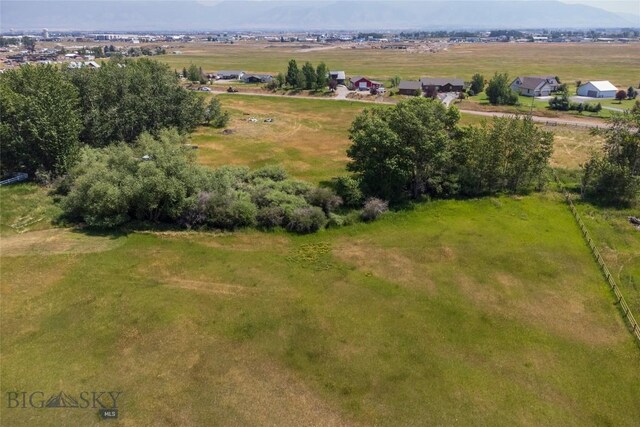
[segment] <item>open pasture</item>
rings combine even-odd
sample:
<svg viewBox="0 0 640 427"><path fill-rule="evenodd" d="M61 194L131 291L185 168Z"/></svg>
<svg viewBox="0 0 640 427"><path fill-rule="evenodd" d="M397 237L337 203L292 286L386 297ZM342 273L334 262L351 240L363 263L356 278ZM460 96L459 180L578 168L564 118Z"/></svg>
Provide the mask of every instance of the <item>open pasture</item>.
<svg viewBox="0 0 640 427"><path fill-rule="evenodd" d="M299 64L309 61L316 65L323 60L332 70L345 70L349 76L362 75L381 80L387 80L395 76L405 79L415 79L423 76L442 77L458 77L469 81L474 73L481 73L488 79L496 72L506 72L514 78L519 75L558 75L563 82L572 83L576 80L609 80L618 87L638 86L640 77L637 71L640 67L640 43L620 44L606 44L588 43L578 44L518 43L467 44L453 45L446 50L433 53L418 53L385 49L355 49L339 47L317 50L304 49L299 44L275 43L240 43L232 45L223 45L211 43L192 43L180 47L181 55L168 54L158 58L178 70L193 63L201 67L207 72L219 70L237 69L249 72L285 72L289 59L296 59Z"/></svg>
<svg viewBox="0 0 640 427"><path fill-rule="evenodd" d="M380 221L306 236L250 231L227 234L196 232L166 232L84 236L91 241L77 242L76 232L62 229L40 243L50 247L45 251L13 243L32 233L2 238L14 251L2 253L2 390L63 390L70 394L82 389L122 390L120 416L122 425L339 425L404 424L633 425L640 416L637 397L640 392L640 352L624 325L570 214L557 195L551 194L517 198L503 197L478 200L433 202L402 213L392 213ZM94 410L3 410L3 423L11 425L97 424ZM0 189L3 198L17 189Z"/></svg>

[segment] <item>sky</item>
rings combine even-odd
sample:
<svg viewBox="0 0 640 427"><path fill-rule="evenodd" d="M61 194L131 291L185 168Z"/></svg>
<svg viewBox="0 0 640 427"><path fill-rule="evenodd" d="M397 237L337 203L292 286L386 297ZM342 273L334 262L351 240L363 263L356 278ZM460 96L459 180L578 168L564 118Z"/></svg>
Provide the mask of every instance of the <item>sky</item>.
<svg viewBox="0 0 640 427"><path fill-rule="evenodd" d="M640 15L640 0L559 0L564 3L571 4L581 4L595 7L619 14L627 14ZM222 0L194 0L199 3L204 4L213 4L218 3ZM304 1L323 2L334 1L332 0L290 0L293 1ZM93 1L114 1L112 0L70 0L73 1L80 1L84 2ZM495 0L498 1L537 1L535 0ZM430 0L414 0L420 2L428 1ZM254 0L257 1L274 1L272 0ZM167 0L150 0L153 1L169 1ZM193 0L177 0L188 2ZM458 1L456 0L444 0L447 1ZM127 0L116 0L119 1L129 1ZM21 0L25 2L30 0ZM230 2L235 0L226 0ZM359 1L357 0L349 0L352 1Z"/></svg>

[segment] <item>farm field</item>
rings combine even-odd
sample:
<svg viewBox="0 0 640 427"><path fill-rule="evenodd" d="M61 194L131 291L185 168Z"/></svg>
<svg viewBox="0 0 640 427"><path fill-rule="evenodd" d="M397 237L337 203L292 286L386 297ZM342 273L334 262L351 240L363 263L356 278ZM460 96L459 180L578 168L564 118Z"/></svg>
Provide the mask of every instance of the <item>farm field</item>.
<svg viewBox="0 0 640 427"><path fill-rule="evenodd" d="M299 64L309 61L315 64L324 61L330 69L346 71L348 75L364 75L377 80L388 80L397 75L404 79L416 79L424 76L443 77L457 77L469 80L476 71L489 78L496 72L506 72L514 78L518 75L558 75L563 82L572 83L577 80L609 80L615 85L625 88L639 85L637 70L640 66L640 44L539 44L535 43L519 44L512 43L496 44L464 44L452 46L446 51L419 54L391 50L334 48L319 50L304 49L300 45L255 43L227 45L199 43L195 44L186 44L180 47L181 55L168 54L158 58L178 70L193 63L202 67L206 72L228 69L238 69L250 72L285 72L289 59L296 59Z"/></svg>
<svg viewBox="0 0 640 427"><path fill-rule="evenodd" d="M384 216L377 222L327 230L308 236L250 230L231 233L173 231L101 233L52 226L58 211L45 190L29 183L0 188L2 361L1 390L37 390L74 392L93 389L122 391L119 420L112 425L564 425L635 425L640 416L640 349L626 329L612 297L561 195L551 190L536 195L428 202ZM220 129L200 128L192 138L200 162L213 167L228 164L259 166L281 162L293 176L318 183L345 172L349 124L367 104L306 99L219 95L224 107L232 112L227 136ZM624 221L628 212L579 207L632 306L640 305L638 236ZM601 142L583 129L557 126L552 166L571 176ZM95 411L3 409L1 425L98 425ZM482 118L463 115L463 124L478 123Z"/></svg>

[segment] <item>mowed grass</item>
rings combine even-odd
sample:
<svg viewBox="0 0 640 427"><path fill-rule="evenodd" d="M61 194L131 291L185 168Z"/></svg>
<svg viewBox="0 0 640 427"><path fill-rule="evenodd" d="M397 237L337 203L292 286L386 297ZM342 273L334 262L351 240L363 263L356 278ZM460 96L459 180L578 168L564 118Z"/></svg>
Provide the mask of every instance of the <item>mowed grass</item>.
<svg viewBox="0 0 640 427"><path fill-rule="evenodd" d="M613 84L625 89L639 84L637 70L640 66L640 43L624 44L551 44L523 43L464 44L452 46L447 50L434 53L419 53L395 50L338 48L308 51L299 45L255 43L224 45L212 43L198 43L181 46L182 55L166 55L157 57L177 70L194 63L208 72L227 69L237 69L249 72L285 73L288 60L294 58L300 64L309 61L316 65L323 60L331 70L345 70L349 76L365 75L378 80L388 80L397 75L405 79L414 79L425 76L438 77L459 77L468 81L475 72L481 73L488 79L496 72L506 72L513 78L519 75L558 75L563 82L572 83L576 80L610 80Z"/></svg>
<svg viewBox="0 0 640 427"><path fill-rule="evenodd" d="M306 236L248 231L229 234L199 233L134 233L124 236L91 236L92 250L67 249L43 239L37 254L29 247L2 254L2 393L12 390L42 390L52 394L62 390L71 395L82 390L120 390L120 425L592 425L635 425L640 417L640 352L627 330L566 206L552 193L520 198L501 197L477 200L432 202L402 213L392 213L378 221ZM3 425L98 425L94 410L3 409ZM77 234L63 229L58 242ZM3 246L25 235L3 238Z"/></svg>

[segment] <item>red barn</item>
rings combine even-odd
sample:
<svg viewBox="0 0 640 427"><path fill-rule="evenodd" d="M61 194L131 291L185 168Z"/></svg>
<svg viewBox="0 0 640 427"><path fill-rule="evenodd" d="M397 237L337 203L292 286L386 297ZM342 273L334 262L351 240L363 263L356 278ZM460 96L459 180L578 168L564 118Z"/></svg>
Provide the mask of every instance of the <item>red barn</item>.
<svg viewBox="0 0 640 427"><path fill-rule="evenodd" d="M379 82L371 80L365 77L361 76L356 76L351 78L350 79L353 89L365 91L365 90L378 89L384 85Z"/></svg>

